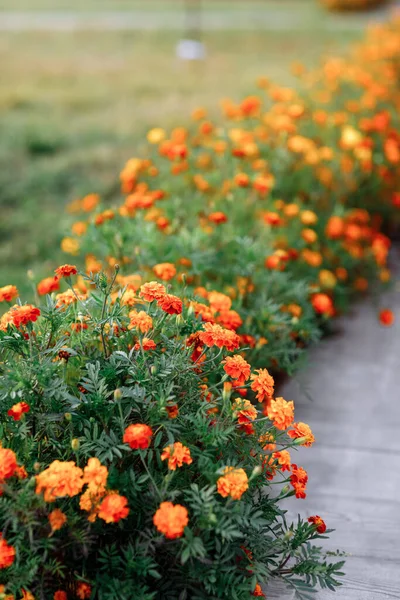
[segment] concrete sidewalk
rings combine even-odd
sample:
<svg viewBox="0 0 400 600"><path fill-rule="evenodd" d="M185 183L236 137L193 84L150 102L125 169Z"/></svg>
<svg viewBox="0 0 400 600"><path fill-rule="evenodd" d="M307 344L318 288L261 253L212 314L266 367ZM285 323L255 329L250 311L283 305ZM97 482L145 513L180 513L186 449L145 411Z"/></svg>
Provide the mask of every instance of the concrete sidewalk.
<svg viewBox="0 0 400 600"><path fill-rule="evenodd" d="M400 297L399 284L380 304L393 309L398 321L390 328L381 327L377 319L377 308L368 300L354 307L352 316L341 319L338 323L340 330L337 336L326 339L310 352L308 369L280 390L287 400L295 399L296 419L310 424L317 441L311 449L303 448L292 456L292 460L309 471L308 496L306 500L289 499L288 508L293 517L299 512L305 516L318 514L326 520L328 527L337 529L325 545L332 550L341 549L352 554L345 565L346 577L345 584L335 595L326 591L316 594L316 600L371 600L400 599ZM392 256L398 280L400 277L400 248ZM307 398L302 389L306 388L313 400Z"/></svg>

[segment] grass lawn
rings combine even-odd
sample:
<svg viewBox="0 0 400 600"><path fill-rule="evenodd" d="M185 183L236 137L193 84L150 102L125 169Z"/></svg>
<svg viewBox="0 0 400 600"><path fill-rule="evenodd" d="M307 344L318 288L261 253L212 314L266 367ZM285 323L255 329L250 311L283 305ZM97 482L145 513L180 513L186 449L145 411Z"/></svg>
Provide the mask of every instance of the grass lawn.
<svg viewBox="0 0 400 600"><path fill-rule="evenodd" d="M224 96L238 97L253 91L253 81L262 73L282 83L291 83L288 67L294 59L314 64L322 52L342 50L358 33L309 34L305 32L294 34L251 32L215 32L204 36L209 56L203 64L183 64L174 57L179 32L134 32L2 33L0 40L0 284L13 283L24 289L26 269L33 268L36 277L47 275L60 258L57 248L67 225L63 207L72 199L94 190L110 198L118 188L118 173L125 160L139 152L145 131L152 126L184 123L193 106L205 105L213 113L218 110L218 99ZM31 0L30 6L46 0Z"/></svg>

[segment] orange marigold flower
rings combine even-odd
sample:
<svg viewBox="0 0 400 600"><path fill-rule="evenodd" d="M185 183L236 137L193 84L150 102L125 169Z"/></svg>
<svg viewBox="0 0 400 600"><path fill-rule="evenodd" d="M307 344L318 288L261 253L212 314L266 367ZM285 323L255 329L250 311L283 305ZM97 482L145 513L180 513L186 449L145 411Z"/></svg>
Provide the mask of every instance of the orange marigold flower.
<svg viewBox="0 0 400 600"><path fill-rule="evenodd" d="M269 373L267 369L258 369L255 374L251 376L252 383L251 388L256 394L257 400L260 402L265 402L269 403L273 397L274 391L274 379Z"/></svg>
<svg viewBox="0 0 400 600"><path fill-rule="evenodd" d="M176 274L176 268L174 264L170 263L159 263L153 267L153 270L156 276L165 281L168 281L172 279Z"/></svg>
<svg viewBox="0 0 400 600"><path fill-rule="evenodd" d="M168 405L165 407L168 415L168 418L173 419L177 418L179 414L179 408L177 404L173 404L175 405L168 406Z"/></svg>
<svg viewBox="0 0 400 600"><path fill-rule="evenodd" d="M91 587L90 585L85 582L80 582L77 584L76 591L76 596L81 600L86 600L90 597L92 592Z"/></svg>
<svg viewBox="0 0 400 600"><path fill-rule="evenodd" d="M239 336L232 331L222 328L219 324L205 323L204 326L204 331L199 332L199 338L206 346L211 347L215 345L219 348L226 347L227 350L232 351L238 348L240 339Z"/></svg>
<svg viewBox="0 0 400 600"><path fill-rule="evenodd" d="M23 589L23 588L21 589L22 595L22 600L35 600L35 598L31 592Z"/></svg>
<svg viewBox="0 0 400 600"><path fill-rule="evenodd" d="M266 597L261 588L260 584L257 583L252 595L256 597Z"/></svg>
<svg viewBox="0 0 400 600"><path fill-rule="evenodd" d="M220 495L224 497L229 496L236 500L239 500L243 494L248 488L248 478L246 472L242 469L229 466L224 468L224 475L219 478L217 482L217 490Z"/></svg>
<svg viewBox="0 0 400 600"><path fill-rule="evenodd" d="M176 442L172 445L165 447L161 455L161 460L165 460L168 459L168 469L175 471L177 467L182 467L184 463L190 465L193 461L190 453L190 449L186 447L180 442Z"/></svg>
<svg viewBox="0 0 400 600"><path fill-rule="evenodd" d="M84 493L80 496L79 505L81 509L89 513L88 520L93 523L97 517L99 509L99 505L104 496L106 492L105 487L101 488L88 487Z"/></svg>
<svg viewBox="0 0 400 600"><path fill-rule="evenodd" d="M75 287L74 290L69 289L62 293L57 294L56 297L57 302L56 305L57 308L63 308L77 302L77 300L83 300L87 297L85 295L80 293Z"/></svg>
<svg viewBox="0 0 400 600"><path fill-rule="evenodd" d="M55 270L55 272L58 278L69 277L78 273L77 268L75 265L66 264L59 267Z"/></svg>
<svg viewBox="0 0 400 600"><path fill-rule="evenodd" d="M106 496L100 505L98 514L99 518L103 519L107 523L115 523L127 517L129 513L129 509L127 505L127 498L116 493L111 493Z"/></svg>
<svg viewBox="0 0 400 600"><path fill-rule="evenodd" d="M51 465L36 477L36 493L39 494L44 490L44 500L47 502L53 502L59 497L63 497L67 496L72 497L80 493L84 484L83 477L83 473L82 469L76 466L75 462L71 461L67 462L62 462L56 459Z"/></svg>
<svg viewBox="0 0 400 600"><path fill-rule="evenodd" d="M316 515L315 516L311 516L306 520L316 527L316 531L321 534L325 533L327 528L325 522L320 516Z"/></svg>
<svg viewBox="0 0 400 600"><path fill-rule="evenodd" d="M217 318L217 322L224 327L231 330L236 331L243 323L243 322L240 316L236 311L232 310L225 310L219 313Z"/></svg>
<svg viewBox="0 0 400 600"><path fill-rule="evenodd" d="M18 403L12 406L7 412L8 416L12 416L15 421L19 421L24 413L28 413L30 409L30 406L25 402L18 402Z"/></svg>
<svg viewBox="0 0 400 600"><path fill-rule="evenodd" d="M211 291L208 295L208 300L211 306L215 311L219 312L231 309L232 302L230 297L225 294L215 291Z"/></svg>
<svg viewBox="0 0 400 600"><path fill-rule="evenodd" d="M14 306L10 311L13 324L18 328L21 326L27 325L28 322L35 322L40 315L40 309L35 307L31 304L20 306Z"/></svg>
<svg viewBox="0 0 400 600"><path fill-rule="evenodd" d="M129 312L130 322L128 326L128 329L136 328L143 333L147 333L153 326L153 322L151 317L146 312L142 310L142 311L133 310Z"/></svg>
<svg viewBox="0 0 400 600"><path fill-rule="evenodd" d="M17 463L17 459L15 453L10 449L0 447L0 482L1 482L11 477L15 474L18 467Z"/></svg>
<svg viewBox="0 0 400 600"><path fill-rule="evenodd" d="M293 424L293 429L288 431L288 434L291 438L296 439L305 438L300 445L310 447L315 442L315 438L312 432L310 427L306 424L302 422L298 422Z"/></svg>
<svg viewBox="0 0 400 600"><path fill-rule="evenodd" d="M390 326L393 324L394 320L394 316L393 312L389 309L382 309L379 314L379 319L381 324L385 326Z"/></svg>
<svg viewBox="0 0 400 600"><path fill-rule="evenodd" d="M25 467L23 466L18 466L16 470L15 471L15 475L21 480L26 479L28 476L28 474Z"/></svg>
<svg viewBox="0 0 400 600"><path fill-rule="evenodd" d="M281 468L281 471L290 471L291 467L291 460L290 453L286 450L281 450L283 451L278 451L273 453L273 458L277 461Z"/></svg>
<svg viewBox="0 0 400 600"><path fill-rule="evenodd" d="M5 286L0 288L0 302L10 302L19 296L19 293L17 288L13 285L7 285Z"/></svg>
<svg viewBox="0 0 400 600"><path fill-rule="evenodd" d="M308 474L303 468L299 467L294 463L292 466L292 474L290 478L290 481L295 491L296 498L301 498L305 499L306 495L305 491L308 480Z"/></svg>
<svg viewBox="0 0 400 600"><path fill-rule="evenodd" d="M211 213L208 217L209 221L210 221L217 225L225 223L229 220L225 213L219 211Z"/></svg>
<svg viewBox="0 0 400 600"><path fill-rule="evenodd" d="M243 384L250 376L251 372L251 368L249 363L240 355L235 355L230 357L225 358L223 362L224 366L224 371L231 377L239 384Z"/></svg>
<svg viewBox="0 0 400 600"><path fill-rule="evenodd" d="M257 411L250 401L245 399L237 398L232 405L232 409L237 413L238 423L241 424L246 424L250 421L254 421L257 417Z"/></svg>
<svg viewBox="0 0 400 600"><path fill-rule="evenodd" d="M14 547L10 545L2 538L0 533L0 569L6 568L11 566L15 559L16 552Z"/></svg>
<svg viewBox="0 0 400 600"><path fill-rule="evenodd" d="M66 592L62 590L59 590L54 593L54 595L53 600L66 600L68 599L67 594Z"/></svg>
<svg viewBox="0 0 400 600"><path fill-rule="evenodd" d="M293 422L294 416L294 405L293 401L286 402L282 397L278 397L274 400L273 398L267 408L267 414L268 418L272 421L274 426L278 429L283 430L287 429Z"/></svg>
<svg viewBox="0 0 400 600"><path fill-rule="evenodd" d="M154 350L156 347L156 343L152 340L150 338L144 337L142 340L142 346L144 351ZM134 347L135 350L139 351L141 348L140 342L137 342Z"/></svg>
<svg viewBox="0 0 400 600"><path fill-rule="evenodd" d="M88 460L87 466L83 469L83 480L86 485L87 483L89 488L93 491L97 491L105 489L107 481L108 475L108 469L100 463L99 458L93 457Z"/></svg>
<svg viewBox="0 0 400 600"><path fill-rule="evenodd" d="M164 296L166 292L165 286L157 282L151 282L143 284L140 288L139 294L142 299L146 301L151 302L155 300L158 300Z"/></svg>
<svg viewBox="0 0 400 600"><path fill-rule="evenodd" d="M152 428L145 424L137 423L138 424L133 424L127 427L124 433L123 442L128 443L132 449L145 449L149 447L153 433Z"/></svg>
<svg viewBox="0 0 400 600"><path fill-rule="evenodd" d="M158 306L165 312L169 314L181 314L183 305L181 299L176 296L169 294L165 294L162 298L158 299L157 302Z"/></svg>
<svg viewBox="0 0 400 600"><path fill-rule="evenodd" d="M48 519L52 530L52 532L56 531L62 528L65 523L67 522L67 518L65 514L59 509L55 509L48 515Z"/></svg>
<svg viewBox="0 0 400 600"><path fill-rule="evenodd" d="M317 293L312 296L311 303L314 309L317 314L322 314L326 316L333 316L334 312L334 308L332 300L327 294L321 293Z"/></svg>
<svg viewBox="0 0 400 600"><path fill-rule="evenodd" d="M60 287L59 281L57 277L55 276L53 277L48 277L40 281L38 285L37 286L37 290L39 295L44 295L52 293L50 292L58 291Z"/></svg>
<svg viewBox="0 0 400 600"><path fill-rule="evenodd" d="M166 538L171 539L175 539L182 536L185 528L188 524L188 510L183 506L178 504L174 505L170 502L162 502L153 517L153 522L158 531L165 535Z"/></svg>

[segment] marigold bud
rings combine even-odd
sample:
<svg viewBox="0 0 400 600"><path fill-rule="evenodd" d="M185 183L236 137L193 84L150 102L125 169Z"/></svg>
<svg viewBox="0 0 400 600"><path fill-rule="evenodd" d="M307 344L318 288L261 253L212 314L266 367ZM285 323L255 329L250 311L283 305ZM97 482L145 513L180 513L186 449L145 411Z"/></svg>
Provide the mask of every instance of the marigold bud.
<svg viewBox="0 0 400 600"><path fill-rule="evenodd" d="M72 420L72 416L71 413L68 412L64 414L65 419L70 422Z"/></svg>
<svg viewBox="0 0 400 600"><path fill-rule="evenodd" d="M78 438L73 438L71 442L71 447L75 452L79 450L80 446L80 442Z"/></svg>
<svg viewBox="0 0 400 600"><path fill-rule="evenodd" d="M118 387L114 392L114 400L117 402L121 400L122 396L122 392Z"/></svg>

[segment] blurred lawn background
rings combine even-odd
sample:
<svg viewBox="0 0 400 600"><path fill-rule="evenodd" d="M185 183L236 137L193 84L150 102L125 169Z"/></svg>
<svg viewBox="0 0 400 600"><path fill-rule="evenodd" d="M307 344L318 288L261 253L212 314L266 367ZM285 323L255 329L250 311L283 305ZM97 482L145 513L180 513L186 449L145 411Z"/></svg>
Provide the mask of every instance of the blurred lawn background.
<svg viewBox="0 0 400 600"><path fill-rule="evenodd" d="M141 151L145 133L149 128L160 125L164 127L187 123L193 107L206 106L212 116L219 112L218 99L228 96L237 99L254 91L254 82L258 76L265 75L283 84L293 84L289 69L295 59L314 65L322 54L342 51L363 32L358 20L353 26L322 27L328 18L314 0L203 1L203 13L211 23L215 11L223 11L231 27L226 31L204 30L201 36L207 47L207 59L199 64L184 63L175 56L175 45L184 34L184 1L169 0L0 0L0 19L10 11L40 15L40 11L58 12L61 24L64 11L72 12L124 11L138 16L139 30L118 31L93 29L69 31L11 31L4 27L0 35L0 286L11 282L26 291L26 270L32 268L36 277L46 276L62 258L58 246L69 222L64 212L67 202L90 192L98 192L108 199L119 189L118 173L125 161ZM257 30L257 13L270 10L279 28ZM156 25L168 14L168 27L151 30L140 30L140 18L156 15ZM252 28L242 29L244 14L251 19ZM284 20L289 13L291 21L287 27ZM293 29L293 19L299 25Z"/></svg>

